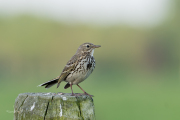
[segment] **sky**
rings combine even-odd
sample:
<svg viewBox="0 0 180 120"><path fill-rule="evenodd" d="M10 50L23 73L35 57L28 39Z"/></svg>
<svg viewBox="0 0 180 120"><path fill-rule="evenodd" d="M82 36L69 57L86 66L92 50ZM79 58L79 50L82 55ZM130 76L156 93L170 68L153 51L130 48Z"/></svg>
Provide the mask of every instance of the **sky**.
<svg viewBox="0 0 180 120"><path fill-rule="evenodd" d="M28 14L32 15L45 17L56 20L60 21L80 23L88 23L102 25L106 25L125 24L135 26L151 26L156 25L162 22L167 16L170 11L170 9L172 6L172 1L170 0L85 0L31 0L0 0L0 15L7 16L14 16L24 14Z"/></svg>

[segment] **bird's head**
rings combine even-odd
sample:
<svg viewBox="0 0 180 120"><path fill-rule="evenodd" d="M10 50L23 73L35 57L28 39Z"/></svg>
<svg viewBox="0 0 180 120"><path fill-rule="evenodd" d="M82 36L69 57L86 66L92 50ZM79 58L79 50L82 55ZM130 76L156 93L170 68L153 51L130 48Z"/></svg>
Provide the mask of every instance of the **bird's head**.
<svg viewBox="0 0 180 120"><path fill-rule="evenodd" d="M91 43L82 43L84 44L80 45L77 51L78 53L83 54L91 54L89 55L93 56L94 50L96 48L102 47L99 45L95 45Z"/></svg>

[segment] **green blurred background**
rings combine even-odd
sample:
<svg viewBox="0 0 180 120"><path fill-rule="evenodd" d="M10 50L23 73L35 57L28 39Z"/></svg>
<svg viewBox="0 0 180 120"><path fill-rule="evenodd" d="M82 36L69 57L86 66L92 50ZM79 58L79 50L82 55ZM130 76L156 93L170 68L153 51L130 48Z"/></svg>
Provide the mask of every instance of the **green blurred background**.
<svg viewBox="0 0 180 120"><path fill-rule="evenodd" d="M79 45L85 42L89 42L103 46L100 48L95 50L94 56L96 60L96 68L91 76L87 80L80 84L82 88L89 93L95 95L94 100L96 116L97 120L180 120L180 97L179 60L180 56L179 52L180 48L180 3L178 0L174 0L174 5L171 10L163 21L157 25L148 27L126 25L122 24L107 26L101 26L82 23L75 23L61 22L43 17L39 17L27 14L10 16L8 17L4 15L0 14L0 92L1 96L0 111L0 120L8 120L13 119L13 107L15 100L19 93L32 92L62 92L71 93L70 89L64 90L63 87L66 83L62 83L57 90L55 86L49 89L45 89L42 87L36 87L36 86L53 78L59 75L67 61L74 55ZM79 93L83 92L76 86L73 87L74 92Z"/></svg>

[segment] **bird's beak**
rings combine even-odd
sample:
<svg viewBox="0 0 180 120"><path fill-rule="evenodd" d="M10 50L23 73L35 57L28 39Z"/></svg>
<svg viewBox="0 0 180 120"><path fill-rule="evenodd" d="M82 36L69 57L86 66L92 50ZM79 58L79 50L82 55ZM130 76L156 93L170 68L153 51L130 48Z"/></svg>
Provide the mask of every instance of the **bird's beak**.
<svg viewBox="0 0 180 120"><path fill-rule="evenodd" d="M98 48L102 46L99 45L94 45L93 48Z"/></svg>

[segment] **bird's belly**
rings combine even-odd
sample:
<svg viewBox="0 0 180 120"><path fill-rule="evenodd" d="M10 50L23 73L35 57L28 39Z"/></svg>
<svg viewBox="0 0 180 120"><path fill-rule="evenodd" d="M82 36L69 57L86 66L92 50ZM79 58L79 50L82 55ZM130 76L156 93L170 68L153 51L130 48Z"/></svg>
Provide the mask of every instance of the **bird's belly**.
<svg viewBox="0 0 180 120"><path fill-rule="evenodd" d="M84 74L80 74L82 75L78 77L71 83L75 85L76 85L85 80L92 72L90 70L88 71Z"/></svg>
<svg viewBox="0 0 180 120"><path fill-rule="evenodd" d="M87 64L84 64L82 68L81 66L82 69L79 69L76 71L71 72L70 74L65 81L75 85L78 84L86 79L92 72L94 68L93 67L87 70L86 66L87 68Z"/></svg>
<svg viewBox="0 0 180 120"><path fill-rule="evenodd" d="M66 82L68 82L72 84L77 84L83 81L90 75L89 72L85 73L80 72L76 73L73 73L68 76L66 80Z"/></svg>
<svg viewBox="0 0 180 120"><path fill-rule="evenodd" d="M71 83L71 84L75 84L76 83L77 84L83 81L84 79L85 81L85 75L80 73L74 73L76 72L72 73L67 77L65 81Z"/></svg>

